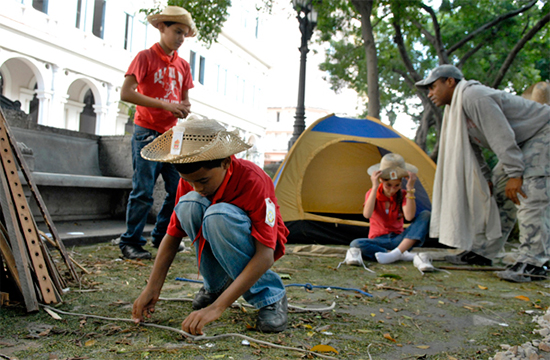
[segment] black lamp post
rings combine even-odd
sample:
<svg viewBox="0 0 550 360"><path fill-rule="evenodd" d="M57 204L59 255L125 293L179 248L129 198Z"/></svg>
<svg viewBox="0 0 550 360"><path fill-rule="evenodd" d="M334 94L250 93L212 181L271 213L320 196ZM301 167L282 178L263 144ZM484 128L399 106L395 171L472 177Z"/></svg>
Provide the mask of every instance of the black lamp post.
<svg viewBox="0 0 550 360"><path fill-rule="evenodd" d="M314 29L317 23L317 12L313 7L312 2L315 0L292 0L294 9L297 11L297 18L299 22L299 27L302 35L301 38L301 45L299 49L301 54L300 61L299 87L298 96L298 103L296 111L293 134L288 144L289 151L301 134L305 129L305 105L304 107L305 91L306 59L308 51L308 42L312 35Z"/></svg>

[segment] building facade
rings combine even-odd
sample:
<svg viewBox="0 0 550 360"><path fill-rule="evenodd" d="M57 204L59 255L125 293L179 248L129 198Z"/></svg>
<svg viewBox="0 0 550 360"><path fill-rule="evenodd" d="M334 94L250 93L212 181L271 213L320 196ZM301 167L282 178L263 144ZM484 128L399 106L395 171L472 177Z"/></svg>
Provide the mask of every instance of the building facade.
<svg viewBox="0 0 550 360"><path fill-rule="evenodd" d="M29 113L38 124L100 135L122 135L132 130L129 121L131 106L120 101L120 89L128 66L138 52L151 46L160 39L158 31L148 23L139 8L153 7L152 1L86 0L3 0L0 15L0 94L11 100L20 102L22 110ZM191 64L195 87L190 92L192 112L218 120L230 129L238 129L242 137L255 146L243 156L263 166L263 154L258 147L265 135L267 110L262 87L270 68L262 39L263 24L270 20L255 9L254 0L237 1L230 9L230 15L217 42L208 48L194 38L186 39L178 54Z"/></svg>
<svg viewBox="0 0 550 360"><path fill-rule="evenodd" d="M296 110L296 107L269 107L268 109L266 134L264 143L264 161L265 165L275 164L283 161L288 151L288 144L293 135ZM315 108L310 108L306 107L305 112L305 118L306 128L319 119L332 113L327 110Z"/></svg>

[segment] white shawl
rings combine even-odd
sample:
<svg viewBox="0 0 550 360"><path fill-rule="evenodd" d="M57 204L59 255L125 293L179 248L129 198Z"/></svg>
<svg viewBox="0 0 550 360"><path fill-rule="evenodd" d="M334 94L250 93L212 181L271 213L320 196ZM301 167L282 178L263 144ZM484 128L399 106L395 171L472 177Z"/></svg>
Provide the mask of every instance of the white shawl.
<svg viewBox="0 0 550 360"><path fill-rule="evenodd" d="M466 250L471 250L475 239L495 239L501 236L501 228L498 208L495 200L490 194L489 187L483 176L468 137L465 114L462 107L463 91L472 81L461 80L456 86L450 106L446 106L442 125L438 158L434 184L430 229L430 237L439 238L439 242L446 245Z"/></svg>

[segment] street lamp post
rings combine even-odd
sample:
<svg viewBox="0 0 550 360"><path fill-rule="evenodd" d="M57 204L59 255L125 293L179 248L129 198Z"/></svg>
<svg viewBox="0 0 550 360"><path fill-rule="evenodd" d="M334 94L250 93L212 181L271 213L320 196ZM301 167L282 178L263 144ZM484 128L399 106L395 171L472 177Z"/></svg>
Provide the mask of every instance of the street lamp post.
<svg viewBox="0 0 550 360"><path fill-rule="evenodd" d="M289 151L301 134L305 129L305 105L304 107L305 91L306 59L308 51L308 42L312 35L314 28L317 23L317 12L313 7L312 0L293 0L293 6L297 13L297 18L299 22L299 28L301 32L301 45L299 49L301 54L300 61L299 87L298 94L298 101L295 118L293 134L288 144Z"/></svg>

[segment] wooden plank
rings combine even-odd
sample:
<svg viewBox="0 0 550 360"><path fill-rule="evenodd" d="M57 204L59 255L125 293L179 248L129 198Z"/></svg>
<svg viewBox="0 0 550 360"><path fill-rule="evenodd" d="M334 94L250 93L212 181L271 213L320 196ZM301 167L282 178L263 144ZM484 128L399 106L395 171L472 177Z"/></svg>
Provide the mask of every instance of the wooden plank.
<svg viewBox="0 0 550 360"><path fill-rule="evenodd" d="M74 280L78 282L80 281L79 276L71 261L62 241L54 224L43 200L39 191L29 171L25 160L18 146L15 138L12 134L9 126L0 108L0 127L3 127L7 135L7 138L19 163L21 170L34 197L39 208L54 240L58 244L57 248L60 252L69 271Z"/></svg>
<svg viewBox="0 0 550 360"><path fill-rule="evenodd" d="M9 271L11 275L18 287L20 292L22 293L22 290L18 272L17 269L15 260L8 242L5 236L6 235L3 228L0 232L0 251ZM4 227L0 224L2 228Z"/></svg>
<svg viewBox="0 0 550 360"><path fill-rule="evenodd" d="M42 241L40 241L40 245L50 276L57 291L61 293L63 289L66 285L63 280L58 271L45 243ZM58 299L59 302L62 299Z"/></svg>
<svg viewBox="0 0 550 360"><path fill-rule="evenodd" d="M21 229L30 255L31 262L35 272L39 288L45 304L57 303L51 279L48 273L44 258L40 246L40 239L22 187L13 155L12 150L6 131L6 127L0 124L0 152L2 163L7 181Z"/></svg>
<svg viewBox="0 0 550 360"><path fill-rule="evenodd" d="M8 239L10 242L17 270L20 280L21 288L26 308L28 312L37 311L39 310L37 297L35 292L28 262L26 248L19 229L18 222L15 216L15 210L5 175L3 167L0 167L0 178L1 182L0 195L0 206L2 210L8 235Z"/></svg>

